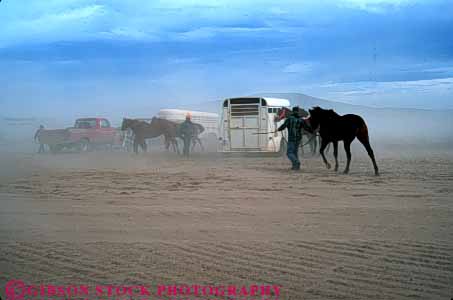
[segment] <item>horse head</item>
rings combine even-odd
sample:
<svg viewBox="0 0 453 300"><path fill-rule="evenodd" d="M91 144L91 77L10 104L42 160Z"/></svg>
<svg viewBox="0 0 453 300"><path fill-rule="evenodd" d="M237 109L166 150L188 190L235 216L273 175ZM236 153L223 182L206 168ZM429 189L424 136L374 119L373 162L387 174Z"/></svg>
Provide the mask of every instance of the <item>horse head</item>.
<svg viewBox="0 0 453 300"><path fill-rule="evenodd" d="M134 120L127 118L123 118L122 124L121 126L121 130L124 131L130 128L131 128L132 122Z"/></svg>
<svg viewBox="0 0 453 300"><path fill-rule="evenodd" d="M309 113L310 115L308 119L313 129L315 129L319 127L321 123L328 122L340 116L332 109L324 109L318 106L311 108L310 110L309 108Z"/></svg>
<svg viewBox="0 0 453 300"><path fill-rule="evenodd" d="M276 123L277 122L281 122L280 121L285 119L290 116L291 110L285 107L281 107L283 108L278 109L277 114L275 118Z"/></svg>
<svg viewBox="0 0 453 300"><path fill-rule="evenodd" d="M325 110L318 106L312 107L314 108L309 109L309 116L306 120L306 122L310 124L310 125L313 129L317 129L322 121L324 113Z"/></svg>

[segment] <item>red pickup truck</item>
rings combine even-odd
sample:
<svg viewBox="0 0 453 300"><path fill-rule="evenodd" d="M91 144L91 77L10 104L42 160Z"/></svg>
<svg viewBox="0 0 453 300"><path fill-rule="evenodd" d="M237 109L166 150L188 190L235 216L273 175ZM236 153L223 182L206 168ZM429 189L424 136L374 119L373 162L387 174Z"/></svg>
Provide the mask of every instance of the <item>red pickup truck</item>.
<svg viewBox="0 0 453 300"><path fill-rule="evenodd" d="M72 149L76 149L80 151L86 151L98 145L115 145L121 143L120 133L118 129L111 127L110 122L104 118L81 118L76 120L74 126L66 129L44 130L40 131L38 135L38 141L42 144L47 144L52 152L57 152L62 150L65 148Z"/></svg>

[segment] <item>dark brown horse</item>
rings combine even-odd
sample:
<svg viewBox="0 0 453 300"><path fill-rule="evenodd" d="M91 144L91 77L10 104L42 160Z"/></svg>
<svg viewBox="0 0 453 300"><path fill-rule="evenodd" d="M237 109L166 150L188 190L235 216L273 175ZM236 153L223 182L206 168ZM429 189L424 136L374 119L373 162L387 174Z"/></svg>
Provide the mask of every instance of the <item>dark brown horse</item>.
<svg viewBox="0 0 453 300"><path fill-rule="evenodd" d="M343 141L345 150L347 157L347 164L344 172L346 175L349 171L351 156L350 146L352 142L356 137L364 146L373 163L375 175L379 175L378 167L376 163L374 154L369 141L368 129L366 124L362 117L354 114L339 115L331 109L327 110L319 107L315 107L309 110L310 114L308 121L313 129L317 129L319 126L319 133L321 137L321 141L320 153L327 168L331 167L324 154L324 150L329 143L332 142L334 146L335 168L336 172L338 169L338 141Z"/></svg>
<svg viewBox="0 0 453 300"><path fill-rule="evenodd" d="M134 135L133 149L135 153L138 153L138 146L140 146L145 153L147 150L146 139L155 138L163 134L147 122L133 119L124 118L122 123L121 130L124 131L130 129L133 131Z"/></svg>

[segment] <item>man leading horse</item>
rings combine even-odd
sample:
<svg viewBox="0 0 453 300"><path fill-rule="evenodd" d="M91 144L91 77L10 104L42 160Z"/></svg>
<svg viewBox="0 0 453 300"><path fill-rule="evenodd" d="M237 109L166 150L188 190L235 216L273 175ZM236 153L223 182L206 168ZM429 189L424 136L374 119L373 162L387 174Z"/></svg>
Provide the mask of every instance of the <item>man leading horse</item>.
<svg viewBox="0 0 453 300"><path fill-rule="evenodd" d="M286 129L288 130L287 156L290 161L291 161L292 165L292 170L300 170L300 162L298 154L298 150L302 139L302 132L304 120L299 117L299 107L295 106L297 107L293 107L291 114L278 129L278 131L282 131Z"/></svg>

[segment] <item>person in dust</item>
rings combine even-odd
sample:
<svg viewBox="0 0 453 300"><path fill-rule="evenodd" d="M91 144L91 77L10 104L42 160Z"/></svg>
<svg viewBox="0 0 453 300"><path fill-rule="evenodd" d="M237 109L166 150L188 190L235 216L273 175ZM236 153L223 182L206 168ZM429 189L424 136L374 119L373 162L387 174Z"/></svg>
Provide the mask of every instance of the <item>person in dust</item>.
<svg viewBox="0 0 453 300"><path fill-rule="evenodd" d="M39 145L38 153L43 153L45 152L45 148L43 143L41 143L40 139L40 135L44 130L44 126L42 125L40 125L38 130L36 132L34 136L34 141L39 143L40 147Z"/></svg>
<svg viewBox="0 0 453 300"><path fill-rule="evenodd" d="M292 110L292 113L278 129L280 131L287 129L288 131L287 156L290 161L291 161L292 165L292 170L300 170L300 161L298 155L298 151L302 137L302 130L303 122L299 116L299 107L295 106Z"/></svg>
<svg viewBox="0 0 453 300"><path fill-rule="evenodd" d="M180 124L179 129L179 136L183 139L184 145L183 151L183 155L187 157L189 156L191 141L193 137L195 132L195 128L194 124L191 120L191 114L187 112L186 118L184 122Z"/></svg>

